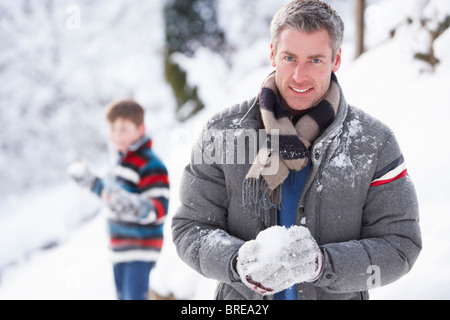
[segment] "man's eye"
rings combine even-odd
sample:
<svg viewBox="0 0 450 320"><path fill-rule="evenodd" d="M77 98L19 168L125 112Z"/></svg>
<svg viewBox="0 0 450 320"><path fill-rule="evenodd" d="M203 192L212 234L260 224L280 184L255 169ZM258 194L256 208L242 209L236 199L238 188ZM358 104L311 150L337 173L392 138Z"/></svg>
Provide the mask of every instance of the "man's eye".
<svg viewBox="0 0 450 320"><path fill-rule="evenodd" d="M289 62L295 61L294 60L294 58L290 56L288 56L284 59Z"/></svg>
<svg viewBox="0 0 450 320"><path fill-rule="evenodd" d="M320 59L316 58L311 61L315 64L317 64L321 62L321 60Z"/></svg>

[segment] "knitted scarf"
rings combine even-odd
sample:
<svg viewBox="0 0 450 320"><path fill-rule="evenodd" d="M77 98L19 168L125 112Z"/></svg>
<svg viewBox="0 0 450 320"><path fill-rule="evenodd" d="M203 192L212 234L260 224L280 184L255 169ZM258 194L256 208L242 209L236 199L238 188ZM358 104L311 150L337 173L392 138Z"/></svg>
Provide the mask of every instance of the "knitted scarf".
<svg viewBox="0 0 450 320"><path fill-rule="evenodd" d="M272 72L263 84L259 96L260 110L264 126L268 136L268 142L265 147L260 148L257 156L247 174L243 184L243 200L244 208L249 209L257 217L262 218L263 222L268 226L280 208L281 202L281 186L291 170L300 171L307 165L309 158L309 149L316 139L335 119L340 100L340 89L334 72L332 75L329 90L321 101L313 107L302 113L294 114L279 103L279 93L276 83L276 73ZM279 164L275 171L270 167L274 162ZM278 150L272 150L272 144L276 147L274 138L278 143Z"/></svg>

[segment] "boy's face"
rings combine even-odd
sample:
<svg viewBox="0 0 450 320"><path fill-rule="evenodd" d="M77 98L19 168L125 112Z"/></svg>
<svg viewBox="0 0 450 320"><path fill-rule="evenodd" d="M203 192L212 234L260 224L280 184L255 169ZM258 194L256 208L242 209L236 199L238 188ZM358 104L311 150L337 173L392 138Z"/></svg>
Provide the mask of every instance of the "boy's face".
<svg viewBox="0 0 450 320"><path fill-rule="evenodd" d="M137 126L134 122L129 119L123 118L117 118L113 123L109 122L110 128L110 140L117 149L121 152L127 151L130 146L141 138L145 133L145 128L144 124Z"/></svg>

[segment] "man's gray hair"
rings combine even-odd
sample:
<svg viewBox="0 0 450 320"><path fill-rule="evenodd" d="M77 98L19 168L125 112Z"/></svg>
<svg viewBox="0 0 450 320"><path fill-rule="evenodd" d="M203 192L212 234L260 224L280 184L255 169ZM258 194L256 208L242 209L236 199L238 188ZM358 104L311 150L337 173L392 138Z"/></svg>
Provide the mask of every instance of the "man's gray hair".
<svg viewBox="0 0 450 320"><path fill-rule="evenodd" d="M342 45L344 30L344 23L336 11L326 2L318 0L294 0L279 10L272 20L271 29L272 43L276 52L280 34L286 29L290 29L303 32L310 33L323 30L327 31L331 39L331 45L333 53L333 60Z"/></svg>

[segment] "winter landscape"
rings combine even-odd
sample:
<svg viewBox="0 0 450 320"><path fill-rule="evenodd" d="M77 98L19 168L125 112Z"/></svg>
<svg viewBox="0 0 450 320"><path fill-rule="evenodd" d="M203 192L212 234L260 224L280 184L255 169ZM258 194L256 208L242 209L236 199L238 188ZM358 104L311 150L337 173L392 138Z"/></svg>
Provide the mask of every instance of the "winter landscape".
<svg viewBox="0 0 450 320"><path fill-rule="evenodd" d="M223 32L226 45L223 52L196 42L189 54L174 52L169 58L186 72L186 81L192 87L197 87L197 94L205 108L184 121L179 121L191 112L189 101L180 109L164 73L165 31L163 10L169 0L118 0L110 1L66 0L12 1L0 0L0 206L0 299L107 299L115 299L112 269L108 256L105 217L97 213L102 203L94 196L80 189L66 178L65 169L73 161L86 160L99 175L104 174L110 165L103 106L112 99L132 96L147 108L147 130L154 140L154 147L169 169L171 188L169 217L165 226L166 239L161 258L151 276L151 289L161 296L179 299L212 299L216 282L202 277L189 268L178 258L171 240L170 219L177 210L180 176L190 157L191 146L207 119L218 111L256 95L263 80L272 70L269 61L270 38L268 25L272 16L288 0L217 0L216 21ZM450 63L450 0L366 0L366 53L354 60L354 35L353 0L328 0L342 16L346 24L342 66L337 75L348 102L364 110L389 125L399 141L419 197L423 243L423 251L411 272L396 283L370 291L371 299L450 299L450 249L449 187L450 173L445 170L450 156L447 139L450 135L447 127L450 114L448 98ZM211 17L211 10L203 8L203 15Z"/></svg>

